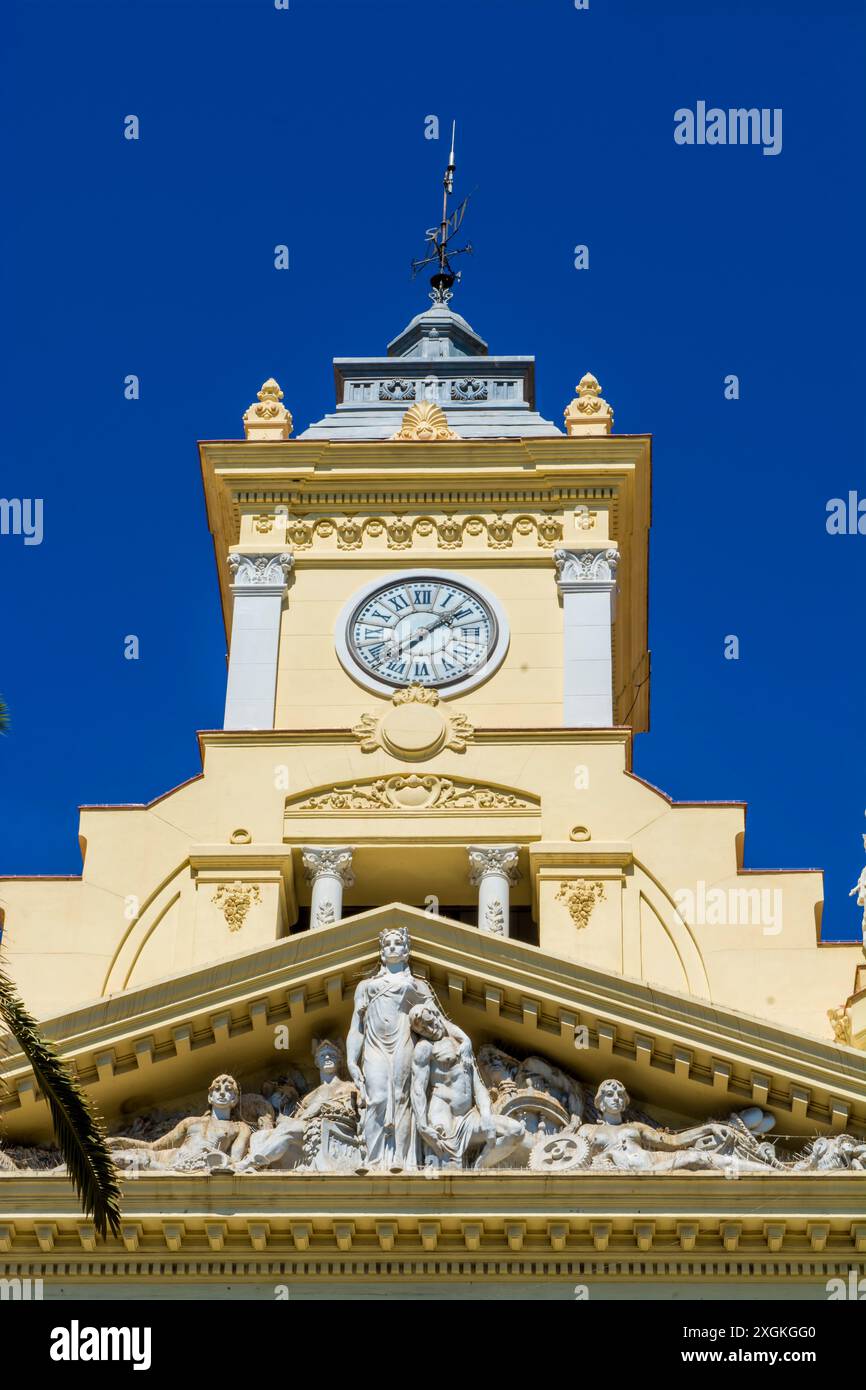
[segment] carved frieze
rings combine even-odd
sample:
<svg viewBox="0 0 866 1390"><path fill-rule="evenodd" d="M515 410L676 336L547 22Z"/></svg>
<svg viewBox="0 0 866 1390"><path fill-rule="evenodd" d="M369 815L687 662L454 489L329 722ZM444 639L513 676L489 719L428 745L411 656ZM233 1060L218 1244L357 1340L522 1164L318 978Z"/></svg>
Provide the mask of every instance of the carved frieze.
<svg viewBox="0 0 866 1390"><path fill-rule="evenodd" d="M359 813L395 814L486 813L539 814L539 800L533 796L493 785L433 774L404 773L339 783L311 794L303 793L288 799L286 806L287 816L330 815L343 816Z"/></svg>
<svg viewBox="0 0 866 1390"><path fill-rule="evenodd" d="M298 552L323 549L358 550L383 539L388 550L410 550L414 548L453 550L474 543L486 549L504 549L527 546L550 550L563 540L563 521L555 513L500 513L485 515L448 513L436 515L422 513L391 516L385 514L331 515L286 515L286 544ZM254 519L255 530L263 530L269 517L259 514Z"/></svg>
<svg viewBox="0 0 866 1390"><path fill-rule="evenodd" d="M634 1105L623 1082L614 1075L594 1086L535 1052L521 1059L489 1041L476 1048L473 1038L447 1016L427 979L412 970L408 929L391 925L379 934L379 969L357 981L345 1049L337 1037L312 1040L313 1078L303 1058L283 1064L281 1073L244 1090L233 1074L221 1073L210 1084L204 1113L125 1117L123 1130L108 1140L120 1169L209 1174L225 1170L252 1176L262 1171L381 1175L456 1170L510 1169L551 1175L586 1173L591 1182L605 1181L605 1175L660 1176L691 1172L726 1179L755 1175L785 1180L788 1175L850 1173L855 1183L866 1175L866 1139L848 1132L818 1135L798 1151L789 1139L776 1144L768 1138L775 1117L758 1105L672 1129ZM22 1144L0 1152L0 1184L22 1171L52 1175L59 1172L57 1151Z"/></svg>

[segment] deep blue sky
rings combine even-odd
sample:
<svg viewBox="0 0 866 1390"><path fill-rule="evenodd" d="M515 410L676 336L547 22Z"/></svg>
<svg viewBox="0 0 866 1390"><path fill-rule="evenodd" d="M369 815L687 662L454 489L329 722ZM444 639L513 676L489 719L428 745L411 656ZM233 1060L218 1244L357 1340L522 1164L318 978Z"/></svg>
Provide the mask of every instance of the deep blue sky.
<svg viewBox="0 0 866 1390"><path fill-rule="evenodd" d="M332 355L377 354L426 299L406 271L436 213L446 144L424 140L425 115L459 119L458 192L477 188L465 228L476 249L454 303L497 352L536 354L540 410L558 423L580 375L592 369L615 408L617 431L654 433L654 521L651 556L652 732L636 739L635 770L678 799L747 799L747 866L826 867L825 936L857 936L860 913L846 895L861 866L866 792L865 536L828 536L826 500L866 486L864 459L864 4L604 3L578 13L570 0L454 0L437 30L435 5L292 0L288 13L268 3L40 3L12 8L0 86L7 210L0 235L7 320L0 495L44 498L44 544L0 536L0 682L14 725L0 745L0 872L77 873L77 804L148 800L200 770L194 731L221 724L226 652L194 441L240 435L242 413L267 375L277 376L300 430L333 404ZM783 108L783 151L675 145L673 112L696 104ZM291 271L273 270L274 244L290 245ZM590 245L590 271L573 270L574 244ZM125 374L141 376L141 400L123 400ZM723 399L725 374L740 375L741 400ZM123 637L140 636L141 660L123 660ZM122 138L126 114L142 122L137 144ZM728 633L740 636L740 661L722 658Z"/></svg>

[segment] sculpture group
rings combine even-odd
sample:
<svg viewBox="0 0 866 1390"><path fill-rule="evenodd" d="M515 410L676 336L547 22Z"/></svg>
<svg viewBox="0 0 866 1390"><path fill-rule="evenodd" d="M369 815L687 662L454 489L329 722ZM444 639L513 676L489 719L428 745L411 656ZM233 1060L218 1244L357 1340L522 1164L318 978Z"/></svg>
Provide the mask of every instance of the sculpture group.
<svg viewBox="0 0 866 1390"><path fill-rule="evenodd" d="M470 1037L445 1015L427 982L411 973L409 931L397 927L381 932L379 970L357 985L346 1046L325 1037L312 1044L319 1083L310 1086L301 1070L292 1068L254 1092L243 1093L235 1078L224 1073L212 1081L205 1114L185 1117L157 1139L116 1135L109 1141L120 1169L195 1172L231 1169L242 1174L265 1170L328 1173L402 1173L505 1168L547 1172L673 1173L679 1171L717 1172L726 1176L849 1169L866 1173L866 1142L848 1134L816 1137L801 1155L779 1154L765 1136L775 1121L758 1106L673 1132L634 1108L622 1081L606 1078L591 1096L579 1080L539 1055L519 1060L488 1042L475 1051Z"/></svg>

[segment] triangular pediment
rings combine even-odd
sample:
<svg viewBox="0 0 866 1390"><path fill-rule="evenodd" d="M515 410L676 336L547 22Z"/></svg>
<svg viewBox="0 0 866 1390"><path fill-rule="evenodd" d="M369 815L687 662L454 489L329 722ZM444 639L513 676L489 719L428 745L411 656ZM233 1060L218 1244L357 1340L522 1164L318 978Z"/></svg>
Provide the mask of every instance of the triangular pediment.
<svg viewBox="0 0 866 1390"><path fill-rule="evenodd" d="M711 1004L551 956L534 946L492 935L404 904L394 903L194 971L123 992L48 1021L45 1026L110 1121L189 1095L203 1094L211 1077L223 1070L251 1079L290 1061L308 1065L312 1038L324 1035L346 1036L356 984L377 967L379 932L390 926L406 926L411 934L413 971L427 979L445 1011L476 1043L494 1042L520 1055L539 1054L591 1087L609 1076L624 1081L636 1103L664 1117L707 1118L757 1104L773 1111L778 1133L803 1135L857 1127L866 1121L866 1060L847 1050ZM48 1136L48 1115L20 1054L11 1053L1 1072L9 1088L1 1118L8 1142ZM288 1046L275 1053L277 1029Z"/></svg>

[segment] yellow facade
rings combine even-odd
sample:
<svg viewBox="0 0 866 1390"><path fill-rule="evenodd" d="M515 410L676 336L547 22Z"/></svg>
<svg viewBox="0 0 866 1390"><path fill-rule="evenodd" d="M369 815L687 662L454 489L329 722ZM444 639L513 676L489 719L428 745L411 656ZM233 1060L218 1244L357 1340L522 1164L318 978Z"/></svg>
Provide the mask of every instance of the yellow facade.
<svg viewBox="0 0 866 1390"><path fill-rule="evenodd" d="M676 804L631 773L632 733L648 728L647 569L650 438L580 433L579 424L564 437L528 439L337 442L272 438L202 444L201 465L230 641L233 599L226 554L293 557L280 620L273 727L201 733L202 775L147 806L82 808L80 880L3 880L4 946L14 978L112 1124L154 1106L195 1107L211 1075L228 1070L252 1086L274 1062L274 1029L287 1025L292 1056L306 1056L313 1036L346 1031L354 984L375 960L377 932L389 921L410 926L414 963L472 1039L538 1051L592 1083L614 1074L671 1125L757 1103L771 1111L782 1136L863 1132L866 1121L862 948L821 942L821 874L744 871L742 804ZM227 1281L267 1292L280 1280L349 1288L360 1278L390 1283L599 1280L613 1294L649 1279L661 1297L687 1285L730 1286L744 1275L813 1292L828 1276L866 1262L862 1177L848 1172L726 1180L702 1174L598 1181L511 1173L443 1177L153 1176L126 1183L123 1237L96 1246L63 1178L28 1175L0 1177L0 1260L85 1289L121 1269L133 1295L163 1280L168 1256L189 1297ZM387 576L431 568L489 589L508 616L510 637L503 663L476 688L410 707L360 685L337 659L334 627L352 596ZM619 551L612 651L614 721L606 728L564 726L564 607L556 582L556 551ZM475 927L467 845L517 845L514 935L502 940ZM342 921L306 929L311 891L302 871L302 847L352 845L354 883L345 890ZM0 1105L6 1142L47 1141L48 1109L18 1055L3 1068L11 1089ZM848 1004L854 1025L850 1044L836 1042L827 1011Z"/></svg>

